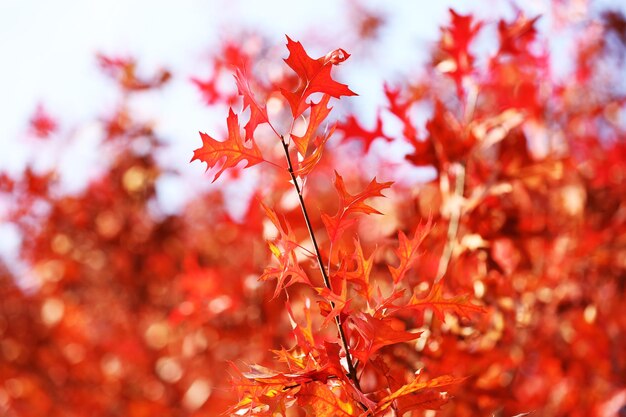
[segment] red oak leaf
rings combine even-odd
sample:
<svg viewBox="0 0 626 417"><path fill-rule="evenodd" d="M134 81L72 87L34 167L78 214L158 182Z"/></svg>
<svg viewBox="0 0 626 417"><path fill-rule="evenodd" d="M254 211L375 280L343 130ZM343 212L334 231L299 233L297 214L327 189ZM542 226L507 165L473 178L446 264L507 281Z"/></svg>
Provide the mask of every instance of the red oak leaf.
<svg viewBox="0 0 626 417"><path fill-rule="evenodd" d="M398 249L395 252L400 260L400 264L396 267L389 267L393 280L396 285L403 279L407 272L414 264L417 260L420 254L418 250L421 244L432 228L432 220L430 217L425 224L420 223L416 228L413 238L409 240L405 234L401 231L399 231L398 239L399 243Z"/></svg>
<svg viewBox="0 0 626 417"><path fill-rule="evenodd" d="M365 313L358 313L350 317L356 331L362 336L359 345L352 350L353 354L362 363L367 362L371 356L377 351L386 346L408 341L413 340L420 337L421 332L410 332L405 330L403 322L398 319L389 317L381 318L377 318Z"/></svg>
<svg viewBox="0 0 626 417"><path fill-rule="evenodd" d="M409 111L414 103L412 100L406 99L402 100L400 97L400 89L394 89L385 83L384 86L384 92L387 98L389 104L388 109L391 113L399 119L403 125L403 136L412 143L418 141L417 136L417 131L413 123L410 118Z"/></svg>
<svg viewBox="0 0 626 417"><path fill-rule="evenodd" d="M33 115L30 120L30 127L34 135L39 138L47 138L53 133L57 130L57 124L55 120L49 115L42 105L38 105Z"/></svg>
<svg viewBox="0 0 626 417"><path fill-rule="evenodd" d="M444 70L455 82L457 86L457 91L460 96L463 92L462 81L465 76L470 74L473 70L474 57L469 50L469 46L482 27L482 22L475 22L472 15L460 15L450 8L450 13L452 20L450 26L442 28L441 49L450 55L451 65L446 65Z"/></svg>
<svg viewBox="0 0 626 417"><path fill-rule="evenodd" d="M360 416L363 411L356 402L347 395L344 390L339 388L331 389L327 384L319 382L313 382L303 386L297 395L299 404L307 411L307 415L311 415L321 417L342 417Z"/></svg>
<svg viewBox="0 0 626 417"><path fill-rule="evenodd" d="M282 289L286 288L297 282L311 284L305 272L300 266L297 258L296 249L300 247L296 240L295 234L285 219L285 226L283 226L274 210L261 203L266 214L280 233L281 236L276 240L276 244L272 242L268 242L271 252L278 261L278 265L274 266L268 266L259 279L262 280L277 279L277 283L273 297L276 298Z"/></svg>
<svg viewBox="0 0 626 417"><path fill-rule="evenodd" d="M278 261L278 266L269 266L265 269L263 274L258 278L263 281L276 278L277 282L273 298L277 297L282 289L286 288L297 282L305 283L311 286L311 284L305 272L300 266L294 251L282 251L274 244L270 242L268 244L272 253Z"/></svg>
<svg viewBox="0 0 626 417"><path fill-rule="evenodd" d="M354 263L356 268L350 271L346 271L344 275L346 279L356 284L356 291L363 296L366 300L370 300L373 289L370 283L370 276L374 263L373 258L374 254L371 254L369 258L365 258L360 241L356 238L354 242L355 246L355 250L352 256L352 260Z"/></svg>
<svg viewBox="0 0 626 417"><path fill-rule="evenodd" d="M326 227L330 241L334 243L338 240L346 229L351 225L355 223L356 219L348 217L352 214L358 213L371 214L382 214L364 202L369 198L383 196L382 191L390 187L394 182L378 183L375 178L369 183L365 190L353 196L347 192L343 179L335 170L335 186L340 198L340 204L337 213L332 217L322 212L322 220Z"/></svg>
<svg viewBox="0 0 626 417"><path fill-rule="evenodd" d="M320 125L327 117L332 109L332 107L327 107L330 97L326 93L318 103L312 103L310 107L310 114L307 129L303 136L297 136L292 134L291 136L299 153L303 156L305 156L310 142Z"/></svg>
<svg viewBox="0 0 626 417"><path fill-rule="evenodd" d="M340 281L340 292L339 294L325 287L316 289L320 295L324 298L325 304L320 305L320 309L326 316L324 321L321 327L325 327L336 317L343 313L349 306L351 300L348 296L347 287L347 281L344 279L340 280L332 280L335 282Z"/></svg>
<svg viewBox="0 0 626 417"><path fill-rule="evenodd" d="M206 80L202 80L196 77L192 77L190 80L196 85L205 101L207 105L215 104L221 97L221 95L217 88L217 81L215 77L210 78Z"/></svg>
<svg viewBox="0 0 626 417"><path fill-rule="evenodd" d="M354 115L349 115L345 121L341 122L337 125L337 129L344 134L342 141L345 142L352 139L360 140L364 145L364 153L368 152L374 140L382 138L389 142L393 140L382 132L382 120L379 114L377 117L376 126L374 130L367 130L360 124Z"/></svg>
<svg viewBox="0 0 626 417"><path fill-rule="evenodd" d="M498 32L500 44L499 53L504 53L513 55L522 54L532 56L529 47L536 37L537 31L534 26L540 16L530 19L521 12L511 24L502 19L498 23Z"/></svg>
<svg viewBox="0 0 626 417"><path fill-rule="evenodd" d="M336 65L346 60L350 55L342 49L338 49L329 53L324 57L313 59L308 55L300 42L295 42L287 36L287 45L290 55L285 60L288 66L294 70L300 79L300 84L296 91L291 92L281 88L282 95L286 98L290 106L294 118L302 114L306 108L305 103L310 94L317 92L324 93L336 98L343 96L357 95L349 89L347 85L339 83L331 78L331 69L333 65Z"/></svg>
<svg viewBox="0 0 626 417"><path fill-rule="evenodd" d="M228 138L222 142L215 140L205 133L199 132L203 142L202 147L195 150L192 158L190 162L197 160L207 163L207 169L212 168L223 161L223 164L214 177L213 182L227 169L234 167L243 160L247 161L246 167L252 166L264 161L263 157L259 149L253 141L251 149L243 145L237 116L230 108L227 120L228 134Z"/></svg>
<svg viewBox="0 0 626 417"><path fill-rule="evenodd" d="M419 374L415 379L379 401L375 416L381 415L395 402L398 406L399 416L412 409L437 409L447 401L446 396L433 389L444 387L462 382L466 378L456 378L449 375L441 376L428 381L420 381Z"/></svg>
<svg viewBox="0 0 626 417"><path fill-rule="evenodd" d="M470 303L468 295L462 295L449 298L445 298L443 294L443 286L440 282L433 285L429 294L424 298L420 299L413 295L407 306L402 307L402 309L421 310L428 308L432 309L434 314L443 322L445 318L445 312L452 312L462 317L467 317L472 313L482 313L486 310L481 306Z"/></svg>
<svg viewBox="0 0 626 417"><path fill-rule="evenodd" d="M244 129L246 133L245 137L246 141L252 139L255 130L258 125L264 123L269 123L266 106L262 106L258 104L250 87L249 81L246 75L239 67L236 71L235 76L238 92L243 98L243 109L250 108L250 117L248 122L245 126Z"/></svg>
<svg viewBox="0 0 626 417"><path fill-rule="evenodd" d="M444 104L440 101L436 99L433 115L426 125L428 132L428 137L425 141L409 139L415 150L412 154L407 155L405 158L417 166L432 165L438 168L447 162L453 161L457 161L465 157L470 149L475 145L476 139L473 135L466 134L463 130L460 122Z"/></svg>
<svg viewBox="0 0 626 417"><path fill-rule="evenodd" d="M296 340L297 345L304 350L306 354L316 351L316 345L311 315L310 303L306 302L303 309L305 321L305 324L298 323L292 310L291 305L288 299L285 303L285 307L291 323L293 334Z"/></svg>
<svg viewBox="0 0 626 417"><path fill-rule="evenodd" d="M238 414L242 412L252 413L256 416L263 417L270 417L285 412L286 408L291 405L289 400L293 393L298 391L298 385L294 383L294 378L290 375L286 375L258 365L251 365L248 372L241 372L235 365L231 363L232 370L235 374L232 381L233 388L238 392L241 399L238 403L231 407L228 411L234 414Z"/></svg>
<svg viewBox="0 0 626 417"><path fill-rule="evenodd" d="M317 165L321 159L325 145L328 140L334 133L335 127L333 126L326 134L322 136L317 138L318 143L312 153L299 163L299 167L294 171L294 174L302 178L310 173Z"/></svg>

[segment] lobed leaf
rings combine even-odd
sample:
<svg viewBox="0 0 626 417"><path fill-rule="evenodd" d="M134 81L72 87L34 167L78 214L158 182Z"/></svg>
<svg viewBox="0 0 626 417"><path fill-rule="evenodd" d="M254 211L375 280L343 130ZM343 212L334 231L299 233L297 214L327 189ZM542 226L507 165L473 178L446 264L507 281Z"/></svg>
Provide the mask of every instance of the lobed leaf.
<svg viewBox="0 0 626 417"><path fill-rule="evenodd" d="M230 108L227 120L228 134L227 140L221 142L216 140L204 133L200 132L203 143L202 147L195 150L192 158L190 162L197 160L207 163L207 170L216 166L222 162L222 166L215 175L213 181L217 180L226 169L234 167L243 160L247 161L246 167L252 166L264 161L263 157L259 149L253 141L250 148L246 147L242 140L237 116Z"/></svg>
<svg viewBox="0 0 626 417"><path fill-rule="evenodd" d="M355 329L361 336L360 345L356 346L352 351L354 356L358 358L360 362L365 363L377 351L386 346L413 340L421 336L421 332L409 332L404 329L404 324L399 320L391 317L377 318L365 313L359 313L350 317Z"/></svg>
<svg viewBox="0 0 626 417"><path fill-rule="evenodd" d="M392 276L394 284L398 284L402 280L418 259L420 254L418 250L421 244L432 228L432 220L430 217L426 223L426 224L419 223L415 230L413 238L409 240L403 232L399 231L398 239L399 243L398 249L395 252L400 260L400 264L396 267L388 267Z"/></svg>
<svg viewBox="0 0 626 417"><path fill-rule="evenodd" d="M292 135L291 136L299 153L304 157L307 153L308 146L322 122L326 119L333 107L327 107L330 99L330 95L324 94L321 100L317 103L312 103L310 107L310 112L308 124L306 132L302 136Z"/></svg>
<svg viewBox="0 0 626 417"><path fill-rule="evenodd" d="M329 238L332 244L337 241L348 227L357 221L353 218L349 218L349 216L356 213L373 214L382 214L364 202L369 198L383 196L382 191L390 187L394 182L378 183L375 177L362 192L352 195L347 192L343 179L335 170L335 180L334 184L340 198L340 204L337 213L332 217L323 212L322 216L322 220L326 227Z"/></svg>
<svg viewBox="0 0 626 417"><path fill-rule="evenodd" d="M467 317L472 313L483 313L486 311L484 307L470 303L468 295L461 295L450 298L445 298L443 294L443 286L440 282L433 285L428 295L424 298L420 299L413 295L405 308L416 310L422 310L429 307L439 319L443 321L445 317L444 313L448 311L455 313L462 317Z"/></svg>
<svg viewBox="0 0 626 417"><path fill-rule="evenodd" d="M339 387L332 389L325 383L317 382L307 384L303 387L298 394L298 404L312 415L319 417L340 417L361 416L362 410L357 403L353 400Z"/></svg>
<svg viewBox="0 0 626 417"><path fill-rule="evenodd" d="M290 53L288 57L284 60L290 68L295 71L300 80L300 84L294 93L281 88L281 93L285 97L289 104L294 118L300 116L306 108L306 100L312 93L319 92L338 98L342 96L352 96L357 94L349 89L347 85L337 82L331 78L331 69L333 65L336 65L346 60L350 55L342 49L335 50L323 57L316 59L311 58L306 52L300 42L295 42L287 36L287 47Z"/></svg>
<svg viewBox="0 0 626 417"><path fill-rule="evenodd" d="M457 384L463 381L466 378L456 378L449 375L441 376L428 381L420 381L419 374L414 380L398 389L378 402L378 407L376 411L376 415L382 415L381 413L388 409L395 402L399 403L397 408L400 416L412 409L437 409L447 400L438 391L433 392L433 388L439 388Z"/></svg>
<svg viewBox="0 0 626 417"><path fill-rule="evenodd" d="M238 92L243 98L243 109L250 108L250 117L244 128L246 133L245 138L247 140L252 140L254 132L259 124L265 123L269 123L269 121L266 106L262 106L257 102L253 93L250 87L249 81L245 73L241 69L237 68L235 75Z"/></svg>
<svg viewBox="0 0 626 417"><path fill-rule="evenodd" d="M337 125L337 130L343 132L343 137L342 141L345 142L351 139L356 139L361 141L364 145L364 152L367 153L375 140L379 138L385 139L388 142L392 142L391 138L384 134L382 127L382 120L379 113L377 116L375 130L367 130L361 125L355 116L351 114L347 117L348 118Z"/></svg>

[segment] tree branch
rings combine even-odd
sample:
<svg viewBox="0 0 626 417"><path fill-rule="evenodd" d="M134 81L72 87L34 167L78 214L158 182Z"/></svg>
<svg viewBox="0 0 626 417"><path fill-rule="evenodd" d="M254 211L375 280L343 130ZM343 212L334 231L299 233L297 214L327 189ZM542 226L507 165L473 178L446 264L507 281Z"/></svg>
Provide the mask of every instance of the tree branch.
<svg viewBox="0 0 626 417"><path fill-rule="evenodd" d="M332 291L331 284L328 274L324 266L322 256L315 236L305 204L301 190L294 172L289 151L288 145L285 141L283 136L280 136L288 165L288 170L297 193L300 205L308 232L312 242L314 250L324 283L326 288ZM346 356L346 360L348 369L348 375L357 388L360 390L360 386L356 371L349 348L347 339L340 316L336 315L335 321ZM335 303L329 300L332 309L335 307Z"/></svg>

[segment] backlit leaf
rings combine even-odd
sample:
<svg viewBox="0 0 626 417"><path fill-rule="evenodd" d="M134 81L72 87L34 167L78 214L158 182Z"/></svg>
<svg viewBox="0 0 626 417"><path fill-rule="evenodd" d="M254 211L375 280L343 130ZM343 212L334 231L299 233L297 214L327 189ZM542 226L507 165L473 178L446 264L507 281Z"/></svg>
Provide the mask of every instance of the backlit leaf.
<svg viewBox="0 0 626 417"><path fill-rule="evenodd" d="M246 147L242 140L237 116L230 108L227 120L228 132L228 136L226 140L222 142L216 140L204 133L200 132L203 143L202 147L195 150L191 161L198 160L207 163L207 169L212 168L221 163L221 167L215 175L213 181L215 181L226 169L234 167L243 160L247 161L246 167L252 166L264 161L263 157L259 149L253 141L250 148Z"/></svg>

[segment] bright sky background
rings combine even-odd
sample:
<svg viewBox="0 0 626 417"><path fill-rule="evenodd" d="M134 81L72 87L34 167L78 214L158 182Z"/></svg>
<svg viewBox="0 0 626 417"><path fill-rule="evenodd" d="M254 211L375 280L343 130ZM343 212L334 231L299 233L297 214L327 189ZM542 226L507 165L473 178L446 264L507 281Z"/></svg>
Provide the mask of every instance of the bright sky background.
<svg viewBox="0 0 626 417"><path fill-rule="evenodd" d="M295 40L303 39L311 54L320 56L340 46L353 54L358 42L346 35L352 2L335 0L298 1L186 0L0 0L0 169L17 173L30 161L41 167L59 164L65 188L70 192L79 190L97 173L101 157L96 150L99 132L94 120L112 109L118 96L110 81L102 76L96 64L95 55L99 51L111 55L134 56L147 74L163 65L172 71L175 78L167 88L146 98L140 111L158 122L157 133L172 144L163 163L179 170L183 176L199 178L209 183L200 166L187 164L193 151L199 144L198 131L220 131L226 114L211 114L188 77L207 75L211 50L223 39L255 31L277 44L284 44L286 33ZM361 53L369 55L371 65L356 67L346 63L341 72L361 98L354 101L354 108L371 119L382 102L382 80L391 80L418 68L433 41L438 38L439 27L449 22L447 8L452 7L463 14L471 12L494 23L498 17L514 15L509 1L496 0L464 1L396 1L372 0L360 2L368 8L381 11L386 17L386 25L379 41ZM58 120L61 130L46 143L28 136L28 121L38 103L42 103L51 115ZM186 189L176 177L166 177L160 182L159 191L165 211L173 211L180 207L192 191ZM550 1L527 0L522 2L529 15L544 14L540 22L546 27L550 25ZM0 226L0 253L15 250L15 239L7 239L7 229ZM584 5L585 1L570 0L576 14L576 4ZM312 44L311 39L319 40L319 45ZM560 56L568 55L565 47Z"/></svg>

